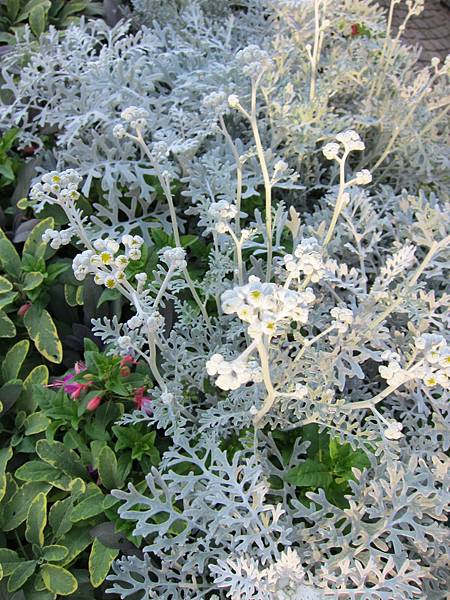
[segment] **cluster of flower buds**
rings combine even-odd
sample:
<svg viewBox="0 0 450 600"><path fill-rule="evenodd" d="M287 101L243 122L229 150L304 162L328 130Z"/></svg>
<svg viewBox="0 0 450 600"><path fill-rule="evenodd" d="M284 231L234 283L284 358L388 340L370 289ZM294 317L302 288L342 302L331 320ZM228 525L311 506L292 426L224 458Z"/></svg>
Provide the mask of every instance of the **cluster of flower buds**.
<svg viewBox="0 0 450 600"><path fill-rule="evenodd" d="M168 248L164 249L161 253L161 258L167 265L170 269L175 270L183 270L187 267L186 254L185 250L181 247L175 247L173 248Z"/></svg>
<svg viewBox="0 0 450 600"><path fill-rule="evenodd" d="M121 244L115 240L110 238L94 240L93 245L93 249L86 250L76 256L73 261L73 269L75 277L82 282L88 274L93 274L95 283L111 289L126 279L125 270L130 261L140 260L141 254L141 247L143 243L143 239L139 236L132 236L127 234L121 237ZM122 243L123 249L119 255Z"/></svg>
<svg viewBox="0 0 450 600"><path fill-rule="evenodd" d="M402 424L396 421L390 421L387 427L383 433L385 438L390 439L388 440L396 441L405 435L402 432L403 428Z"/></svg>
<svg viewBox="0 0 450 600"><path fill-rule="evenodd" d="M34 204L34 208L36 212L41 211L46 204L57 204L63 206L70 204L77 200L79 197L78 189L81 181L81 177L73 168L62 172L53 171L45 174L39 183L35 184L31 189L30 193L30 197Z"/></svg>
<svg viewBox="0 0 450 600"><path fill-rule="evenodd" d="M215 91L209 94L203 98L202 104L204 108L211 111L217 115L223 114L226 110L227 106L227 97L224 91Z"/></svg>
<svg viewBox="0 0 450 600"><path fill-rule="evenodd" d="M335 160L340 161L342 157L339 154L341 150L341 143L344 147L344 153L347 154L354 150L362 151L366 148L358 133L353 130L349 130L338 134L334 138L340 143L333 142L326 144L322 150L325 157L329 160Z"/></svg>
<svg viewBox="0 0 450 600"><path fill-rule="evenodd" d="M238 211L236 205L229 202L225 200L221 200L213 203L209 206L208 212L215 222L215 228L218 233L224 233L228 230L230 221L234 219L237 215Z"/></svg>
<svg viewBox="0 0 450 600"><path fill-rule="evenodd" d="M325 273L325 266L322 257L321 247L315 238L306 238L295 248L294 255L288 254L283 257L285 268L291 278L300 278L301 274L308 276L312 282L316 283L324 277Z"/></svg>
<svg viewBox="0 0 450 600"><path fill-rule="evenodd" d="M59 231L48 228L43 232L42 239L45 243L49 243L50 247L54 249L59 249L61 246L69 244L74 234L73 228L68 228L64 230Z"/></svg>
<svg viewBox="0 0 450 600"><path fill-rule="evenodd" d="M411 375L400 365L399 360L392 358L388 363L388 365L381 365L379 368L379 372L381 376L385 379L389 386L393 385L396 386L400 385L404 383L410 379Z"/></svg>
<svg viewBox="0 0 450 600"><path fill-rule="evenodd" d="M135 315L128 320L126 324L129 330L134 330L139 328L145 326L150 333L155 333L161 330L164 326L164 317L157 311L153 311L149 314Z"/></svg>
<svg viewBox="0 0 450 600"><path fill-rule="evenodd" d="M262 283L258 277L250 276L248 284L224 291L221 298L223 310L227 314L236 313L241 320L249 324L247 331L252 338L259 338L263 335L274 336L279 334L281 326L292 321L307 323L309 314L309 306L314 302L315 297L311 289L307 289L303 292L299 292L288 290L274 283Z"/></svg>
<svg viewBox="0 0 450 600"><path fill-rule="evenodd" d="M122 111L120 116L126 124L118 124L113 127L113 135L118 139L122 139L129 135L128 129L130 128L134 131L143 131L148 125L149 112L145 109L131 106Z"/></svg>
<svg viewBox="0 0 450 600"><path fill-rule="evenodd" d="M207 373L211 376L217 376L216 385L223 390L234 390L250 382L258 382L262 381L262 376L259 364L255 360L250 360L240 357L232 361L226 361L223 355L216 353L207 361L206 365Z"/></svg>
<svg viewBox="0 0 450 600"><path fill-rule="evenodd" d="M237 52L236 57L237 62L241 65L243 71L247 76L254 77L258 75L261 71L270 70L273 66L273 62L266 51L262 50L259 46L252 44Z"/></svg>
<svg viewBox="0 0 450 600"><path fill-rule="evenodd" d="M366 185L372 182L372 175L369 170L365 169L361 169L363 170L357 172L352 182L353 183L357 185Z"/></svg>
<svg viewBox="0 0 450 600"><path fill-rule="evenodd" d="M345 333L350 327L354 320L353 313L350 309L345 308L335 307L330 312L333 318L332 325L337 329L339 333Z"/></svg>

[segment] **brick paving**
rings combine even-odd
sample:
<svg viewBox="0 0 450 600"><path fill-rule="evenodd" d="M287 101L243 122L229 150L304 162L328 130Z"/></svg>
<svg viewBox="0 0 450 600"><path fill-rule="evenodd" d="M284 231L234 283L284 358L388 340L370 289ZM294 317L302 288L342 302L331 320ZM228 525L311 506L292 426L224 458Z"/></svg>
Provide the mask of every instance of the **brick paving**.
<svg viewBox="0 0 450 600"><path fill-rule="evenodd" d="M402 38L406 45L419 45L422 49L420 58L420 62L424 64L428 64L433 56L437 56L443 60L450 52L450 0L425 0L425 6L423 12L418 16L413 17L409 20ZM393 22L394 28L397 28L403 21L407 13L406 2L401 2L394 8ZM387 9L390 4L390 0L376 0L379 5Z"/></svg>

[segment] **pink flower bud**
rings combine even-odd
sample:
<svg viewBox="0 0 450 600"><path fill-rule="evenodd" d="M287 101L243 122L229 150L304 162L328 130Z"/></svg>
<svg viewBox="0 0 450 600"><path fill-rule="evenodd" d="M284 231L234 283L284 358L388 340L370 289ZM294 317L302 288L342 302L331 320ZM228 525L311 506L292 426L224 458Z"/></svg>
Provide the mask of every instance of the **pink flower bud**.
<svg viewBox="0 0 450 600"><path fill-rule="evenodd" d="M87 410L92 412L96 410L99 406L101 402L102 398L99 394L90 400L86 406Z"/></svg>
<svg viewBox="0 0 450 600"><path fill-rule="evenodd" d="M26 302L18 309L17 314L19 317L23 318L28 311L31 307L32 306L31 302Z"/></svg>

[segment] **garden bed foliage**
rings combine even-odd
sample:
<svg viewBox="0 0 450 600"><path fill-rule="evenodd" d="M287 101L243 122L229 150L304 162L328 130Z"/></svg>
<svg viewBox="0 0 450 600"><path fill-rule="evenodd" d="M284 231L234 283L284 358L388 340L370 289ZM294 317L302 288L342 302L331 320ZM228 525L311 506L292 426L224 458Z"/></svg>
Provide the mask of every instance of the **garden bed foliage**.
<svg viewBox="0 0 450 600"><path fill-rule="evenodd" d="M0 391L2 405L0 594L19 600L53 600L58 597L184 600L445 599L450 579L448 563L449 449L448 399L450 366L448 302L449 218L448 86L449 60L417 68L418 50L403 47L392 27L392 6L387 15L372 1L346 0L211 2L134 0L123 12L126 18L111 28L98 18L37 35L25 27L3 60L2 123L0 186L5 190L0 239L0 337L5 340ZM422 10L421 0L407 0L408 19Z"/></svg>

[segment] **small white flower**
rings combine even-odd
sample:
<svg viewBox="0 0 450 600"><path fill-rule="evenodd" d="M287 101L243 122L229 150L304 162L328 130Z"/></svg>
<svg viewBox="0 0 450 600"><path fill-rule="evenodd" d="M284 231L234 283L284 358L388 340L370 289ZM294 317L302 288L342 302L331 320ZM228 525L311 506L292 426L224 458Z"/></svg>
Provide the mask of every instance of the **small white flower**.
<svg viewBox="0 0 450 600"><path fill-rule="evenodd" d="M238 96L234 94L232 94L228 96L228 104L230 107L231 108L235 109L239 108L240 104L240 101Z"/></svg>
<svg viewBox="0 0 450 600"><path fill-rule="evenodd" d="M355 183L358 185L364 185L369 184L372 180L372 175L369 170L365 169L363 169L355 174Z"/></svg>
<svg viewBox="0 0 450 600"><path fill-rule="evenodd" d="M340 145L334 142L330 142L332 143L328 143L323 147L322 151L325 157L329 160L337 159L339 155Z"/></svg>
<svg viewBox="0 0 450 600"><path fill-rule="evenodd" d="M402 433L403 425L400 423L395 421L391 421L389 425L384 431L384 435L387 439L395 441L399 439L405 435Z"/></svg>
<svg viewBox="0 0 450 600"><path fill-rule="evenodd" d="M340 333L345 333L353 322L353 312L346 308L335 307L329 312L334 319L332 323Z"/></svg>
<svg viewBox="0 0 450 600"><path fill-rule="evenodd" d="M138 315L134 315L134 316L130 318L127 322L127 324L128 328L132 330L137 328L141 326L143 322L142 318Z"/></svg>
<svg viewBox="0 0 450 600"><path fill-rule="evenodd" d="M187 266L186 258L186 254L185 250L181 247L177 247L173 248L168 248L163 251L162 256L162 260L170 267L182 270Z"/></svg>
<svg viewBox="0 0 450 600"><path fill-rule="evenodd" d="M126 137L127 136L127 132L125 128L122 124L118 124L114 126L113 131L113 136L117 138L118 139L122 139Z"/></svg>
<svg viewBox="0 0 450 600"><path fill-rule="evenodd" d="M172 393L168 392L163 392L160 396L160 400L163 404L168 405L169 405L173 402L174 398L174 396Z"/></svg>

